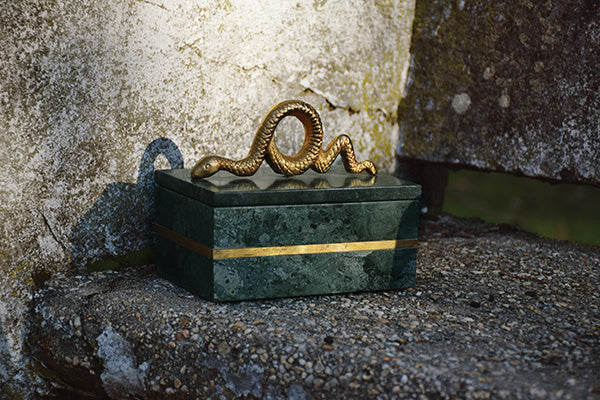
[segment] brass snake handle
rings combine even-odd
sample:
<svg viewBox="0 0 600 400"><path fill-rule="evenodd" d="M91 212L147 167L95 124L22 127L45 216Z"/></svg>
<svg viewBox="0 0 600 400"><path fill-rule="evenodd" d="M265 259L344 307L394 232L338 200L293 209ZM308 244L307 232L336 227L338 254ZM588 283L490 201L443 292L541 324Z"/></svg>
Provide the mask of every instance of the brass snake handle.
<svg viewBox="0 0 600 400"><path fill-rule="evenodd" d="M265 159L270 166L275 172L287 176L300 175L310 168L323 174L328 171L336 158L340 153L347 172L358 173L366 171L373 175L377 173L372 161L357 162L350 138L346 135L337 136L323 151L323 131L321 121L318 113L312 106L299 100L288 100L275 105L268 113L260 125L255 136L248 156L240 160L233 160L213 155L205 157L196 163L191 172L192 178L203 178L208 177L220 170L225 170L239 176L249 176L254 174ZM278 149L273 139L276 128L280 121L287 116L293 116L299 119L305 128L305 140L299 152L293 156L282 154Z"/></svg>

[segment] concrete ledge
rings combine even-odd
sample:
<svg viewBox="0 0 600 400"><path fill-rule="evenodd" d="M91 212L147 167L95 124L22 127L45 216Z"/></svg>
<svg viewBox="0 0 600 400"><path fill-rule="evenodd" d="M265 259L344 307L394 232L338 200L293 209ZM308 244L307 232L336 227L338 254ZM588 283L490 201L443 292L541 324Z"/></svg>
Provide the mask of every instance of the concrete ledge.
<svg viewBox="0 0 600 400"><path fill-rule="evenodd" d="M29 351L38 370L54 385L53 394L68 398L140 398L157 399L236 398L293 399L432 398L600 398L600 249L544 239L507 228L447 217L423 224L415 287L405 291L218 304L202 300L156 276L151 267L52 279L36 296L27 336Z"/></svg>

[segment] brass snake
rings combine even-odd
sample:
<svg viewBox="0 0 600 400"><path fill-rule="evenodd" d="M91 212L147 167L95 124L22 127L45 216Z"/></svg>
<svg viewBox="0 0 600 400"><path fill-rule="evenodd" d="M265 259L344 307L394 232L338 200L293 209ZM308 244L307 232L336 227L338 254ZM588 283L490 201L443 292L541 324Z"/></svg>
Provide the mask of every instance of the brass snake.
<svg viewBox="0 0 600 400"><path fill-rule="evenodd" d="M269 165L275 172L287 176L298 175L303 173L310 168L321 173L327 173L337 156L341 153L343 163L347 172L358 173L365 171L373 175L377 173L373 163L367 160L360 162L356 161L351 141L347 135L339 135L323 150L323 131L320 118L316 110L310 105L299 100L288 100L275 105L268 113L260 125L256 133L248 156L240 160L233 160L213 155L205 157L196 163L191 172L192 178L203 178L211 176L221 169L239 176L249 176L254 174L265 159ZM287 116L293 116L299 119L305 128L305 140L299 152L293 156L282 154L278 149L273 139L276 128L280 121Z"/></svg>

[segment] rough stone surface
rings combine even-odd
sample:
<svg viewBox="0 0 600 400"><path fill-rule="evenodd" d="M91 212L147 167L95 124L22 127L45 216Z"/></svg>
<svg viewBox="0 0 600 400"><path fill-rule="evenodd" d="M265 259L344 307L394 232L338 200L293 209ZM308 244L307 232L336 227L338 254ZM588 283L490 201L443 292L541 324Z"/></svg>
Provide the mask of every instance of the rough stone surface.
<svg viewBox="0 0 600 400"><path fill-rule="evenodd" d="M109 396L114 398L135 396L142 397L145 391L144 382L149 363L145 362L138 367L136 367L131 344L110 326L107 326L96 339L97 347L97 355L102 361L104 369L100 377L104 388ZM73 323L74 328L78 328L82 325ZM75 316L74 322L80 320L79 316ZM80 361L76 361L73 366L78 366Z"/></svg>
<svg viewBox="0 0 600 400"><path fill-rule="evenodd" d="M144 386L143 399L227 398L300 399L429 398L600 399L600 248L544 239L505 227L446 217L422 226L416 287L403 291L219 304L202 300L156 276L151 267L54 278L35 297L32 322L28 328L28 345L37 368L50 373L61 396L76 392L80 399L108 396L120 399ZM123 371L117 396L109 387L105 375L120 376L113 371ZM117 344L109 358L103 353L107 335Z"/></svg>
<svg viewBox="0 0 600 400"><path fill-rule="evenodd" d="M311 0L263 2L213 0L186 2L172 0L62 1L3 1L0 10L0 154L2 169L0 176L0 273L0 353L10 355L0 358L0 384L10 390L27 393L27 376L22 373L21 342L22 318L33 286L59 271L65 271L104 257L114 257L147 248L153 241L146 228L151 215L148 177L159 153L158 167L188 165L209 152L237 158L245 156L259 122L270 107L285 98L300 98L314 105L321 114L327 141L342 132L354 138L359 158L372 158L382 170L391 170L398 129L397 106L405 85L409 56L408 51L414 6L414 1L365 3L348 0L333 2ZM282 151L293 153L300 147L302 134L299 123L286 121L277 142Z"/></svg>
<svg viewBox="0 0 600 400"><path fill-rule="evenodd" d="M598 72L600 39L600 2L591 0L545 1L513 0L459 1L441 0L431 1L417 1L411 49L412 57L407 92L400 108L401 131L398 149L398 156L498 171L504 171L555 180L600 184L600 76Z"/></svg>

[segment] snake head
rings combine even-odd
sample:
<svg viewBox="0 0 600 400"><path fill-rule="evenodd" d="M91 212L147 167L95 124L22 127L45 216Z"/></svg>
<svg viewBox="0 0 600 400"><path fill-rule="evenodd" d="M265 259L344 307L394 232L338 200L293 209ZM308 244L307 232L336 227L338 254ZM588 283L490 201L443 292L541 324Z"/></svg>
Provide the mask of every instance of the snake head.
<svg viewBox="0 0 600 400"><path fill-rule="evenodd" d="M207 156L202 159L196 163L196 165L192 168L191 175L192 178L204 178L209 177L216 173L220 168L220 162L219 157L215 156Z"/></svg>

